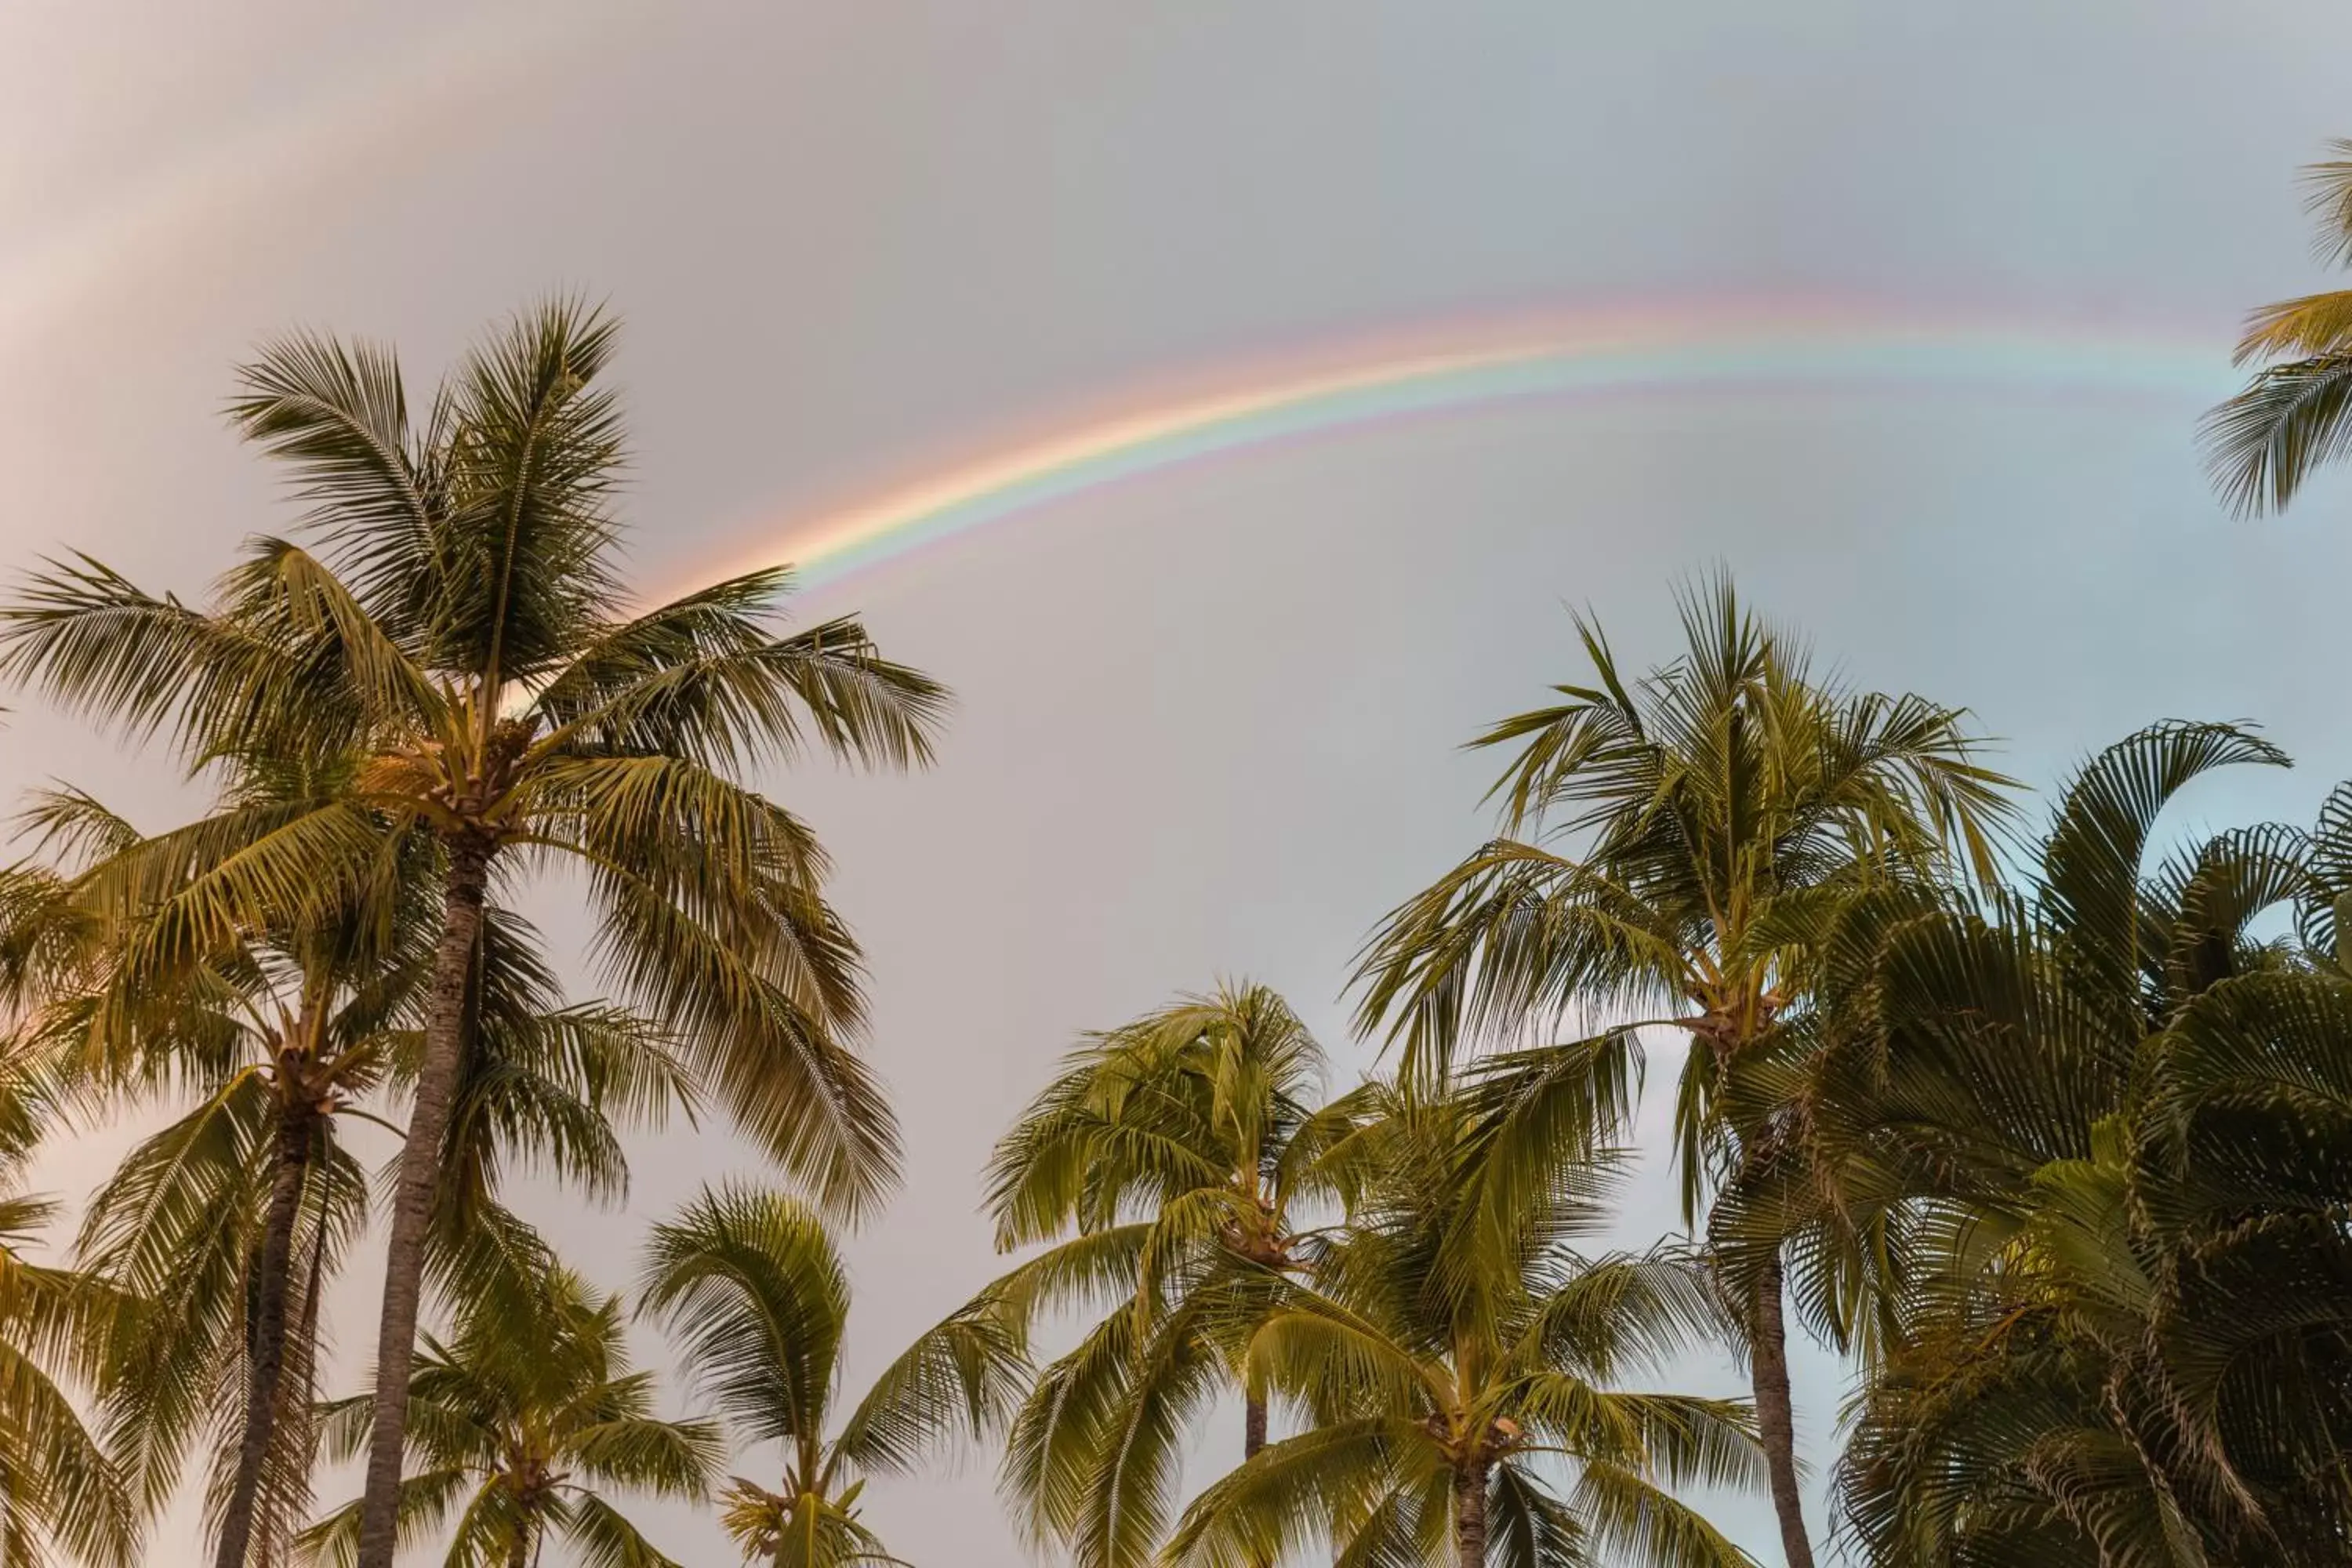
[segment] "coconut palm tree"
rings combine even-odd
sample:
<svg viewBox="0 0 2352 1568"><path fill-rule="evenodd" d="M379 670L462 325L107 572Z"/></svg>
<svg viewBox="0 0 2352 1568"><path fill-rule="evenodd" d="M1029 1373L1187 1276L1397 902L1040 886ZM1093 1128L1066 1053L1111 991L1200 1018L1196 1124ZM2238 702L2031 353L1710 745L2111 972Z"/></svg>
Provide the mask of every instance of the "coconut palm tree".
<svg viewBox="0 0 2352 1568"><path fill-rule="evenodd" d="M103 1279L39 1261L37 1256L57 1211L54 1202L21 1191L20 1176L52 1112L54 1081L40 1059L12 1037L0 1059L0 1568L45 1568L58 1546L84 1562L128 1568L136 1559L138 1513L117 1466L83 1421L82 1399L104 1376L106 1345L126 1302ZM14 913L54 908L58 880L47 867L21 865L0 869L0 910Z"/></svg>
<svg viewBox="0 0 2352 1568"><path fill-rule="evenodd" d="M1404 1563L1522 1568L1604 1562L1747 1568L1749 1559L1669 1489L1685 1484L1758 1485L1763 1470L1749 1413L1738 1402L1621 1389L1625 1376L1709 1342L1723 1326L1704 1261L1675 1250L1587 1259L1571 1244L1602 1224L1619 1162L1607 1151L1568 1145L1528 1170L1520 1139L1505 1132L1516 1097L1485 1092L1433 1100L1392 1094L1383 1121L1362 1136L1375 1148L1343 1236L1328 1246L1310 1283L1279 1280L1277 1306L1251 1330L1245 1353L1252 1374L1305 1412L1306 1430L1271 1444L1192 1503L1168 1551L1174 1562L1235 1567L1270 1563L1325 1535L1341 1564Z"/></svg>
<svg viewBox="0 0 2352 1568"><path fill-rule="evenodd" d="M428 1336L412 1375L410 1447L421 1467L403 1482L400 1513L403 1535L414 1539L455 1524L445 1561L450 1568L530 1568L551 1540L566 1542L583 1561L631 1568L676 1568L609 1500L614 1491L687 1500L702 1497L726 1458L722 1437L714 1422L665 1420L656 1415L653 1374L630 1369L620 1297L593 1289L569 1269L556 1268L524 1292L496 1296L465 1314L446 1344ZM346 1565L356 1559L360 1504L354 1500L304 1533L301 1547L310 1561ZM366 1446L373 1400L364 1395L330 1405L321 1412L330 1450L338 1458L355 1458Z"/></svg>
<svg viewBox="0 0 2352 1568"><path fill-rule="evenodd" d="M121 1319L106 1405L110 1442L152 1506L177 1489L186 1446L207 1425L217 1441L211 1491L217 1563L240 1568L257 1529L271 1559L309 1511L308 1377L314 1362L320 1295L364 1219L365 1178L338 1131L346 1121L381 1121L372 1109L414 1077L419 1004L435 937L415 836L367 894L327 921L263 933L213 962L163 973L139 963L146 910L173 879L173 854L79 791L40 793L24 819L76 863L45 916L84 938L73 984L52 984L20 1032L85 1102L105 1115L124 1101L188 1101L187 1112L137 1146L85 1211L81 1258L141 1304ZM482 1237L530 1250L536 1243L495 1205L499 1161L521 1155L608 1198L620 1194L626 1169L607 1116L646 1119L690 1096L686 1075L651 1030L615 1008L564 1006L528 926L495 909L486 916L469 988L465 1070L446 1140L435 1258L444 1272L499 1263ZM306 785L262 761L239 766L226 781L230 808L301 795Z"/></svg>
<svg viewBox="0 0 2352 1568"><path fill-rule="evenodd" d="M860 1518L857 1502L867 1478L908 1472L938 1444L960 1433L980 1435L1016 1399L1027 1370L1015 1330L992 1310L966 1309L929 1331L883 1372L846 1415L837 1410L851 1296L844 1264L817 1214L791 1197L745 1185L709 1190L653 1232L641 1284L644 1309L670 1325L684 1365L740 1441L782 1449L779 1484L773 1487L738 1476L723 1497L723 1523L751 1562L804 1568L895 1561Z"/></svg>
<svg viewBox="0 0 2352 1568"><path fill-rule="evenodd" d="M1293 1276L1311 1263L1334 1191L1325 1160L1354 1124L1349 1100L1317 1109L1325 1064L1321 1049L1285 1000L1265 986L1225 984L1088 1039L996 1146L989 1191L1001 1250L1055 1242L989 1289L981 1300L1027 1326L1046 1313L1091 1306L1102 1315L1078 1346L1044 1369L1016 1417L1003 1469L1004 1488L1036 1534L1061 1542L1085 1568L1140 1568L1161 1543L1173 1512L1186 1432L1221 1394L1243 1393L1243 1458L1267 1441L1266 1401L1241 1379L1235 1299L1266 1300L1265 1278Z"/></svg>
<svg viewBox="0 0 2352 1568"><path fill-rule="evenodd" d="M2160 858L2153 847L2158 816L2182 787L2219 767L2285 760L2258 738L2227 725L2161 725L2119 742L2083 769L2056 816L2027 897L1924 910L1885 930L1869 957L1837 1047L1821 1143L1843 1161L1892 1174L1918 1228L1935 1237L1901 1301L1902 1331L1857 1405L1853 1441L1839 1469L1840 1498L1864 1560L1893 1566L2014 1563L2217 1568L2342 1563L2352 1483L2340 1458L2352 1436L2352 1404L2340 1394L2352 1342L2352 1247L2341 1222L2351 1203L2352 982L2336 925L2352 891L2352 787L2337 790L2312 835L2273 826L2215 835ZM2263 935L2264 920L2284 910L2298 917L2290 934Z"/></svg>
<svg viewBox="0 0 2352 1568"><path fill-rule="evenodd" d="M0 1198L0 1568L40 1568L51 1561L47 1548L61 1546L81 1561L127 1567L136 1560L137 1512L116 1466L85 1425L78 1407L77 1384L85 1389L102 1376L102 1344L121 1300L94 1277L36 1262L34 1255L57 1210L50 1201L14 1192Z"/></svg>
<svg viewBox="0 0 2352 1568"><path fill-rule="evenodd" d="M195 1101L185 1114L138 1146L92 1200L83 1223L82 1258L146 1303L113 1359L123 1373L108 1400L114 1448L131 1456L153 1502L176 1487L186 1445L208 1426L218 1444L211 1491L221 1562L241 1565L253 1541L281 1544L308 1514L311 1394L321 1296L365 1221L368 1183L341 1129L350 1121L374 1123L414 1071L420 963L352 986L315 946L307 968L259 966L209 988L209 997L157 998L181 1010L171 1034L210 1038L209 1063L185 1050L174 1074ZM522 924L495 909L486 916L463 1069L444 1144L444 1182L428 1242L428 1262L451 1297L478 1300L501 1276L533 1273L540 1244L498 1201L503 1167L520 1160L610 1202L625 1193L626 1168L612 1121L656 1120L667 1099L686 1096L685 1076L642 1021L604 1005L562 1006Z"/></svg>
<svg viewBox="0 0 2352 1568"><path fill-rule="evenodd" d="M1711 1190L1756 1179L1778 1162L1795 1130L1778 1106L1732 1090L1747 1062L1780 1048L1806 1006L1815 936L1830 910L1869 888L1943 874L1953 859L1990 879L2009 783L1980 765L1962 712L1916 697L1853 691L1811 675L1803 650L1744 610L1727 579L1716 579L1680 596L1685 654L1630 686L1598 627L1578 621L1592 683L1559 686L1560 703L1503 721L1475 743L1518 748L1495 791L1504 802L1502 834L1391 914L1368 946L1360 973L1362 1022L1402 1042L1407 1079L1440 1087L1467 1041L1510 1040L1600 1013L1621 1019L1591 1038L1518 1058L1537 1077L1584 1074L1595 1051L1633 1058L1640 1023L1672 1026L1690 1037L1675 1115L1686 1219L1696 1224ZM1737 1292L1788 1568L1812 1568L1797 1471L1786 1346L1783 1248L1779 1244L1717 1253L1726 1288Z"/></svg>
<svg viewBox="0 0 2352 1568"><path fill-rule="evenodd" d="M2238 345L2234 363L2263 363L2245 389L2208 414L2201 428L2210 471L2231 507L2242 514L2285 508L2315 469L2342 455L2352 439L2352 290L2329 290L2265 305L2250 316ZM2305 169L2306 206L2317 222L2319 259L2338 266L2352 265L2352 140L2330 143L2331 157Z"/></svg>
<svg viewBox="0 0 2352 1568"><path fill-rule="evenodd" d="M820 743L842 757L899 766L927 760L945 695L933 681L881 658L857 621L842 618L789 636L776 623L787 572L753 572L643 611L629 609L615 572L621 535L613 503L623 452L619 406L604 384L615 324L574 301L529 310L473 353L414 423L397 362L387 350L301 335L269 347L247 370L232 414L243 434L291 468L318 552L286 539L257 540L205 609L151 594L88 558L49 567L0 616L0 670L143 733L164 730L198 758L227 747L289 759L359 755L350 787L188 828L184 843L207 868L159 909L151 941L163 952L198 955L231 949L244 931L304 921L347 903L393 839L423 832L436 847L438 924L405 1148L391 1208L361 1568L390 1568L413 1342L447 1126L462 1068L467 979L493 881L561 863L576 868L599 926L598 953L625 998L675 1030L719 1102L782 1163L845 1210L873 1200L895 1172L895 1131L886 1104L846 1043L864 1020L856 947L821 894L826 861L807 825L741 783L747 769Z"/></svg>

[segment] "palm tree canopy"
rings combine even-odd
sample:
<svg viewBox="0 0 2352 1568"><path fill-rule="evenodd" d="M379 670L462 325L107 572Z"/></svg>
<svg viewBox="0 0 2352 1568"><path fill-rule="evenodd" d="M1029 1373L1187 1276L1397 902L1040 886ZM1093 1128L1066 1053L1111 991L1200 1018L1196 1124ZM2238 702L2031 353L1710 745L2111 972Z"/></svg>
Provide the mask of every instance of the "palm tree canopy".
<svg viewBox="0 0 2352 1568"><path fill-rule="evenodd" d="M208 871L189 880L154 936L166 951L200 956L232 945L239 933L344 903L392 837L422 827L457 853L513 849L577 868L601 921L598 952L617 987L677 1033L718 1100L790 1170L846 1207L872 1201L895 1169L895 1137L886 1103L842 1039L864 1020L856 947L821 896L825 858L803 822L739 782L742 771L820 745L842 757L897 766L927 760L946 697L936 682L882 658L854 618L788 633L777 618L791 579L783 568L748 574L635 614L622 610L614 499L624 459L618 402L605 384L615 325L576 301L556 300L524 314L467 360L415 421L396 359L383 348L299 335L270 347L246 371L235 422L293 473L307 541L258 538L203 608L143 591L103 563L78 558L36 574L0 622L0 669L141 733L166 731L193 760L233 750L288 758L357 757L352 774L305 799L191 827L181 841Z"/></svg>
<svg viewBox="0 0 2352 1568"><path fill-rule="evenodd" d="M1307 1267L1339 1205L1332 1155L1357 1121L1350 1097L1318 1106L1326 1058L1308 1030L1280 995L1261 984L1225 984L1087 1039L996 1145L988 1187L1001 1249L1052 1242L985 1290L974 1308L1003 1313L1025 1330L1058 1312L1083 1312L1096 1320L1079 1345L1044 1369L1015 1419L1003 1472L1003 1491L1034 1536L1058 1543L1089 1568L1136 1568L1156 1552L1174 1515L1187 1432L1241 1384L1243 1334L1230 1331L1239 1299L1266 1300L1264 1274Z"/></svg>
<svg viewBox="0 0 2352 1568"><path fill-rule="evenodd" d="M402 1520L404 1539L450 1530L449 1568L530 1560L543 1540L567 1542L583 1562L675 1568L613 1504L612 1493L688 1499L703 1498L724 1460L725 1447L715 1423L663 1419L656 1414L652 1376L629 1366L622 1301L560 1268L538 1279L535 1290L492 1297L464 1316L447 1343L428 1337L412 1377L408 1442L416 1467L403 1484ZM327 1406L322 1425L331 1456L347 1460L365 1449L373 1402L363 1395ZM341 1567L356 1559L357 1502L321 1521L303 1540L310 1558Z"/></svg>
<svg viewBox="0 0 2352 1568"><path fill-rule="evenodd" d="M1179 1563L1262 1564L1325 1534L1341 1563L1456 1563L1455 1547L1475 1521L1486 1562L1523 1567L1624 1562L1727 1567L1748 1560L1669 1489L1681 1485L1753 1485L1762 1475L1748 1415L1738 1402L1620 1389L1621 1380L1717 1339L1725 1327L1703 1267L1684 1252L1585 1258L1572 1245L1601 1225L1620 1161L1607 1151L1565 1147L1529 1173L1505 1126L1519 1110L1507 1099L1386 1093L1383 1117L1359 1134L1374 1152L1360 1169L1376 1173L1307 1282L1284 1281L1276 1305L1249 1334L1251 1373L1299 1408L1306 1429L1265 1449L1192 1502L1169 1551Z"/></svg>
<svg viewBox="0 0 2352 1568"><path fill-rule="evenodd" d="M2341 1229L2352 1180L2339 1154L2352 1000L2335 931L2340 900L2352 889L2352 787L2336 792L2313 834L2275 826L2223 832L2160 855L2158 817L2180 789L2220 766L2284 762L2262 740L2231 726L2167 724L2126 739L2084 767L2059 809L2025 898L1922 907L1869 934L1838 987L1839 1039L1822 1057L1820 1155L1864 1171L1915 1239L1895 1302L1900 1331L1861 1398L1838 1482L1842 1507L1864 1561L1892 1564L2310 1564L2341 1561L2342 1449L2352 1411L2334 1392L2352 1339L2352 1254ZM2276 914L2293 917L2285 934L2263 934Z"/></svg>
<svg viewBox="0 0 2352 1568"><path fill-rule="evenodd" d="M887 1367L849 1411L837 1409L851 1298L846 1268L820 1216L800 1202L777 1193L740 1185L708 1191L652 1234L641 1284L643 1309L667 1323L695 1385L740 1438L783 1451L780 1486L737 1477L726 1496L723 1521L747 1556L812 1568L888 1559L878 1539L859 1521L856 1499L868 1477L905 1472L957 1434L983 1435L1018 1394L1027 1370L1017 1332L993 1312L966 1309L932 1328Z"/></svg>
<svg viewBox="0 0 2352 1568"><path fill-rule="evenodd" d="M1503 801L1503 834L1391 913L1367 946L1359 973L1361 1023L1403 1041L1406 1074L1442 1085L1465 1040L1520 1039L1568 1017L1596 1013L1673 1020L1693 1036L1677 1121L1689 1210L1727 1152L1712 1107L1718 1074L1740 1045L1761 1039L1804 994L1811 935L1837 902L1876 882L1940 874L1952 862L1989 879L2010 816L2009 781L1983 766L1964 712L1913 696L1853 691L1813 677L1803 648L1744 608L1727 577L1687 589L1677 605L1687 651L1637 682L1627 682L1598 626L1577 621L1593 681L1556 688L1563 701L1501 721L1473 744L1518 748L1492 793ZM1604 1037L1629 1053L1637 1037L1622 1026Z"/></svg>

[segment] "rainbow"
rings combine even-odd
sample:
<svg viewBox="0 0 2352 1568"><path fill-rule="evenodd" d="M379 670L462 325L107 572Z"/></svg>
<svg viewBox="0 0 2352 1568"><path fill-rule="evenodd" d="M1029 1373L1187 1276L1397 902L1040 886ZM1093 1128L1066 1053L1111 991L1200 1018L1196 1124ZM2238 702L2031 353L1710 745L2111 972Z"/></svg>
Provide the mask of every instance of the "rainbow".
<svg viewBox="0 0 2352 1568"><path fill-rule="evenodd" d="M764 516L729 534L760 542L725 564L730 573L793 562L803 588L831 585L926 545L1119 481L1211 457L1403 418L1448 415L1535 400L1710 391L1747 394L1853 391L1920 391L2036 397L2118 396L2207 405L2230 390L2229 334L2162 333L2070 323L1922 319L1838 308L1776 305L1611 311L1534 321L1458 325L1225 374L1187 391L1125 397L1117 406L836 509L793 517Z"/></svg>

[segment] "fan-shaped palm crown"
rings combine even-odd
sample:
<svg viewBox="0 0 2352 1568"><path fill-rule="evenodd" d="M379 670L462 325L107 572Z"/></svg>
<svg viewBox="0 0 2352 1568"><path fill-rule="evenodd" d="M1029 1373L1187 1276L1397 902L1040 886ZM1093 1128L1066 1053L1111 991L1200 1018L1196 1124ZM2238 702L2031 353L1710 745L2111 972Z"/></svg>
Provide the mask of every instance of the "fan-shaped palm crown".
<svg viewBox="0 0 2352 1568"><path fill-rule="evenodd" d="M2265 362L2244 390L2210 412L2201 425L2210 470L2230 505L2240 513L2284 509L2316 468L2342 456L2352 440L2352 290L2331 290L2283 300L2254 311L2237 347L2236 363ZM2330 158L2306 169L2307 206L2318 224L2321 259L2337 265L2352 264L2352 141L2333 142Z"/></svg>

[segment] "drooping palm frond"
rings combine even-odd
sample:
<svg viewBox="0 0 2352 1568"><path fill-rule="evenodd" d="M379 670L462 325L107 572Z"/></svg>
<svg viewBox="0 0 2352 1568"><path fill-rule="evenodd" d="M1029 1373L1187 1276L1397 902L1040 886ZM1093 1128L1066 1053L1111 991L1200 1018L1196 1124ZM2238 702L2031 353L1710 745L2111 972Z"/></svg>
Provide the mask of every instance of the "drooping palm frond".
<svg viewBox="0 0 2352 1568"><path fill-rule="evenodd" d="M893 1561L859 1519L857 1499L868 1476L903 1472L954 1437L990 1431L1025 1380L1026 1363L1017 1325L982 1306L952 1314L893 1362L835 1429L850 1302L847 1278L837 1250L815 1211L782 1194L733 1184L706 1192L652 1233L641 1283L641 1307L670 1326L686 1369L698 1388L740 1438L782 1449L782 1485L775 1489L738 1476L722 1500L722 1523L751 1561L779 1561L817 1568Z"/></svg>
<svg viewBox="0 0 2352 1568"><path fill-rule="evenodd" d="M2342 456L2352 435L2352 291L2337 290L2308 295L2261 307L2249 316L2236 349L2235 364L2263 362L2245 389L2209 412L2199 427L2210 473L2231 510L2242 515L2285 509L2315 471ZM2318 222L2315 247L2323 265L2342 267L2352 259L2352 143L2331 142L2333 157L2306 168L2307 209Z"/></svg>

